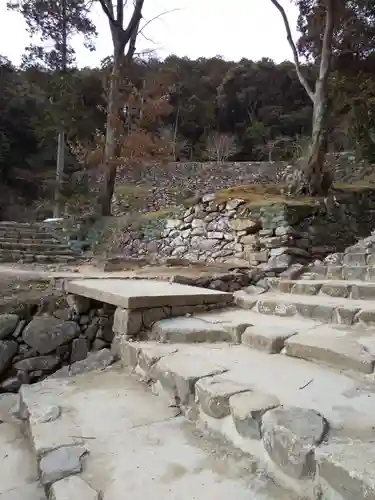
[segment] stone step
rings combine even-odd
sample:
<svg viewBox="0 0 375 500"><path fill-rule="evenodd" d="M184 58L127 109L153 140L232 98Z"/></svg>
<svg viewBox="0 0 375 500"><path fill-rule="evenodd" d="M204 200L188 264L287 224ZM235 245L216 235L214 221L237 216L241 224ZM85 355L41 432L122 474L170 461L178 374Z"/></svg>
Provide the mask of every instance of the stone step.
<svg viewBox="0 0 375 500"><path fill-rule="evenodd" d="M59 242L45 244L45 243L36 242L30 243L26 243L22 240L16 243L0 242L0 249L7 250L16 250L32 252L38 253L39 252L51 252L58 251L59 255L65 252L69 252L70 255L71 251L68 245L57 243Z"/></svg>
<svg viewBox="0 0 375 500"><path fill-rule="evenodd" d="M375 437L373 418L375 407L375 384L356 381L344 374L304 360L281 355L273 355L240 345L214 344L173 344L165 345L155 342L132 342L122 341L121 346L121 360L125 369L140 376L170 407L176 407L192 421L217 433L243 451L265 461L267 473L283 484L288 484L300 498L316 498L316 493L321 488L327 490L326 480L330 466L341 467L345 484L355 485L354 478L369 487L367 491L358 490L355 499L364 500L375 495L375 486L364 469L361 452L355 457L355 448L347 460L334 462L340 452L333 447L339 441L349 444L355 442L366 449ZM337 481L332 478L328 486L336 493L341 493L340 476Z"/></svg>
<svg viewBox="0 0 375 500"><path fill-rule="evenodd" d="M348 298L354 300L375 300L375 283L351 280L307 280L301 279L299 280L280 280L277 285L278 290L283 293L287 293L305 295L320 295L324 296Z"/></svg>
<svg viewBox="0 0 375 500"><path fill-rule="evenodd" d="M374 370L375 354L375 338L370 330L362 328L354 328L343 326L325 325L316 321L290 318L280 318L273 316L264 316L252 311L233 309L224 310L195 314L191 317L170 318L155 322L149 333L149 338L162 343L174 343L225 342L240 344L271 354L278 354L282 352L287 355L327 365L335 369L348 371L350 376L372 374Z"/></svg>
<svg viewBox="0 0 375 500"><path fill-rule="evenodd" d="M11 238L3 237L5 238L0 238L0 244L7 244L11 245L20 243L27 244L39 244L48 245L52 244L53 245L58 244L61 242L57 239L52 237L48 237L48 235L42 239L24 238L25 237L15 238Z"/></svg>
<svg viewBox="0 0 375 500"><path fill-rule="evenodd" d="M133 377L124 375L120 367L113 366L103 371L94 371L69 378L50 378L32 386L23 386L21 390L22 402L26 409L33 449L38 459L41 481L54 500L121 500L128 499L205 500L211 497L217 500L226 500L231 497L241 500L299 500L292 492L281 489L268 478L261 479L256 460L249 455L245 455L198 430L182 416L176 416L178 409L166 406L161 399L156 398Z"/></svg>
<svg viewBox="0 0 375 500"><path fill-rule="evenodd" d="M370 281L375 281L375 266L352 266L354 267L337 265L320 265L318 266L313 266L301 276L302 279L309 280L320 280L324 279L331 280L351 280Z"/></svg>
<svg viewBox="0 0 375 500"><path fill-rule="evenodd" d="M1 230L0 228L0 238L13 238L18 239L20 238L39 239L51 238L52 237L51 233L47 232L38 231L32 230L22 230L18 231L14 230Z"/></svg>
<svg viewBox="0 0 375 500"><path fill-rule="evenodd" d="M250 295L243 291L235 292L235 302L240 308L251 309L259 313L267 315L274 315L282 317L295 317L293 316L308 318L328 323L348 325L359 324L369 327L375 326L375 305L372 305L371 301L361 299L355 300L339 297L332 297L320 295L312 295L314 296L291 294L275 293L271 292L258 296Z"/></svg>
<svg viewBox="0 0 375 500"><path fill-rule="evenodd" d="M0 250L0 262L17 262L21 260L25 262L38 262L42 263L47 262L73 262L80 258L79 254L61 252L48 252L38 253L38 254L25 251L13 250Z"/></svg>

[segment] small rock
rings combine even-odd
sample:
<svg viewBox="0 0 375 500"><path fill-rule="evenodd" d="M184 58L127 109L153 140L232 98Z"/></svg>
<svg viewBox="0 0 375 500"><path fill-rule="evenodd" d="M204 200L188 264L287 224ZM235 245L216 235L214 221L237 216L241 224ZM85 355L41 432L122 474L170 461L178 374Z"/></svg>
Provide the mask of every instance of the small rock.
<svg viewBox="0 0 375 500"><path fill-rule="evenodd" d="M91 299L78 295L69 294L67 297L67 302L69 306L73 309L76 314L84 314L88 312L90 308L91 304Z"/></svg>
<svg viewBox="0 0 375 500"><path fill-rule="evenodd" d="M41 423L51 422L56 420L60 417L62 410L60 406L56 405L49 405L51 406L37 407L33 407L29 418L30 422L34 424Z"/></svg>
<svg viewBox="0 0 375 500"><path fill-rule="evenodd" d="M80 473L82 470L82 466L81 459L87 454L87 450L85 448L78 446L70 446L66 447L63 447L48 453L42 458L39 465L40 469L40 480L43 485L48 485L71 475Z"/></svg>
<svg viewBox="0 0 375 500"><path fill-rule="evenodd" d="M11 335L16 328L18 323L19 319L18 315L14 314L3 314L1 315L0 316L0 340L6 339L7 337Z"/></svg>
<svg viewBox="0 0 375 500"><path fill-rule="evenodd" d="M38 370L45 371L49 371L54 369L59 364L60 360L58 356L54 356L42 356L32 357L25 359L21 360L14 364L14 368L18 370L29 372Z"/></svg>
<svg viewBox="0 0 375 500"><path fill-rule="evenodd" d="M4 379L0 384L0 390L4 392L10 393L14 393L17 392L22 384L21 380L16 376L11 376L11 377Z"/></svg>
<svg viewBox="0 0 375 500"><path fill-rule="evenodd" d="M88 344L87 340L84 338L77 338L79 339L74 339L72 343L71 356L70 362L73 363L83 360L87 357L89 351Z"/></svg>
<svg viewBox="0 0 375 500"><path fill-rule="evenodd" d="M18 350L18 344L14 341L10 341L4 340L0 342L0 376L4 373L11 363L12 358L15 356Z"/></svg>

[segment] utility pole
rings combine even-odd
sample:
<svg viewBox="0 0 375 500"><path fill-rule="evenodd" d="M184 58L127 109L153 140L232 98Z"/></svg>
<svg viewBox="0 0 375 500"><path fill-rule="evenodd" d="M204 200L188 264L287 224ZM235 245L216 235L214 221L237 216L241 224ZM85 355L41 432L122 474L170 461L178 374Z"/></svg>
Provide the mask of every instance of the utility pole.
<svg viewBox="0 0 375 500"><path fill-rule="evenodd" d="M65 157L65 136L64 123L61 122L57 140L57 153L56 176L55 196L53 218L61 218L63 211L63 207L62 192L64 175ZM61 0L61 82L63 82L67 71L67 0ZM63 85L60 87L63 89Z"/></svg>

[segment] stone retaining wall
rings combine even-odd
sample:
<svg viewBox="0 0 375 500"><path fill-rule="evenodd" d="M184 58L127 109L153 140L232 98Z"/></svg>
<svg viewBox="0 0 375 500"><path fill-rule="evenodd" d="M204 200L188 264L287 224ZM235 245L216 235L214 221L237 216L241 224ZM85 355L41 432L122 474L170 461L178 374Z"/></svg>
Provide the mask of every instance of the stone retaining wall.
<svg viewBox="0 0 375 500"><path fill-rule="evenodd" d="M69 366L86 358L91 351L99 351L110 346L113 339L112 323L115 308L109 305L89 301L81 297L77 300L64 296L51 298L43 304L29 308L23 308L13 312L0 315L0 392L14 392L18 390L21 384L33 383L44 378L64 366Z"/></svg>
<svg viewBox="0 0 375 500"><path fill-rule="evenodd" d="M322 259L330 253L340 251L367 235L375 228L375 189L365 188L357 190L337 192L335 199L316 201L301 200L260 204L255 206L247 204L244 200L235 199L224 202L216 200L215 194L203 196L198 204L186 210L180 218L168 220L164 231L158 245L158 251L161 255L197 261L212 262L218 261L240 267L259 266L267 272L282 272L296 262L304 264L317 259Z"/></svg>

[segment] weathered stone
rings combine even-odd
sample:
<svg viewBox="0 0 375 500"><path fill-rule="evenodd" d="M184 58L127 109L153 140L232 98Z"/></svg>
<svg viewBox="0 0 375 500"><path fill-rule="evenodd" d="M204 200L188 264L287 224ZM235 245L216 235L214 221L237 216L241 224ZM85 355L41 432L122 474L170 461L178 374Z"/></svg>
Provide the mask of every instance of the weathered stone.
<svg viewBox="0 0 375 500"><path fill-rule="evenodd" d="M242 437L252 439L261 439L261 419L264 413L269 410L275 408L280 405L278 398L272 395L265 394L249 391L240 393L232 395L229 399L230 411L237 431Z"/></svg>
<svg viewBox="0 0 375 500"><path fill-rule="evenodd" d="M18 339L22 333L23 330L27 323L26 320L20 320L17 325L15 329L12 334L12 336L14 339Z"/></svg>
<svg viewBox="0 0 375 500"><path fill-rule="evenodd" d="M50 492L51 500L99 500L100 496L98 492L91 488L84 480L77 476L70 476L55 482L51 486Z"/></svg>
<svg viewBox="0 0 375 500"><path fill-rule="evenodd" d="M3 314L1 315L0 316L0 340L6 339L8 337L13 333L16 328L19 321L19 319L18 315L14 314Z"/></svg>
<svg viewBox="0 0 375 500"><path fill-rule="evenodd" d="M114 315L113 330L116 334L119 334L127 336L133 336L139 333L142 327L142 313L139 311L135 311L127 309L117 308Z"/></svg>
<svg viewBox="0 0 375 500"><path fill-rule="evenodd" d="M11 376L6 378L0 382L0 392L10 393L14 393L18 391L22 384L22 382L18 376ZM0 422L1 424L1 419Z"/></svg>
<svg viewBox="0 0 375 500"><path fill-rule="evenodd" d="M374 369L375 359L363 346L354 340L340 336L335 338L329 330L326 334L316 334L316 332L306 333L301 333L287 340L285 344L285 352L290 356L322 362L341 369L353 370L365 373L372 373Z"/></svg>
<svg viewBox="0 0 375 500"><path fill-rule="evenodd" d="M80 295L76 295L70 294L67 297L67 301L69 306L73 309L75 313L80 314L84 314L88 312L90 308L91 304L91 300L90 299Z"/></svg>
<svg viewBox="0 0 375 500"><path fill-rule="evenodd" d="M258 286L258 284L256 285L250 285L243 290L250 295L259 295L264 293L268 291L269 287L266 288L261 286Z"/></svg>
<svg viewBox="0 0 375 500"><path fill-rule="evenodd" d="M178 406L188 406L194 399L194 388L197 381L202 378L220 374L226 372L227 369L210 362L210 360L192 355L188 355L177 352L177 353L166 356L152 366L149 375L152 380L158 381L163 388L172 396L174 403Z"/></svg>
<svg viewBox="0 0 375 500"><path fill-rule="evenodd" d="M345 267L341 268L342 270L342 279L347 280L365 280L366 277L368 273L368 269L365 267L361 266L358 266L354 267Z"/></svg>
<svg viewBox="0 0 375 500"><path fill-rule="evenodd" d="M86 449L80 446L69 446L67 447L63 447L48 453L40 460L39 469L40 467L40 482L44 485L48 485L71 475L80 473L82 470L82 466L81 459L88 453Z"/></svg>
<svg viewBox="0 0 375 500"><path fill-rule="evenodd" d="M228 211L237 209L239 206L245 203L245 200L241 199L232 199L234 200L229 200L226 204L226 210L228 210Z"/></svg>
<svg viewBox="0 0 375 500"><path fill-rule="evenodd" d="M243 393L250 390L250 387L246 386L225 378L225 376L217 376L213 377L206 377L199 380L198 381L195 386L196 400L203 412L213 418L218 419L224 418L230 414L230 407L229 400L234 394Z"/></svg>
<svg viewBox="0 0 375 500"><path fill-rule="evenodd" d="M153 337L154 337L159 341L165 343L204 342L217 342L230 341L231 338L227 330L221 324L215 324L196 318L171 318L159 321L154 324L152 330Z"/></svg>
<svg viewBox="0 0 375 500"><path fill-rule="evenodd" d="M329 487L344 500L375 500L375 464L374 447L373 443L366 443L355 441L342 442L334 442L324 446L320 446L315 452L318 469L319 478L324 480ZM326 498L336 498L336 496L328 493Z"/></svg>
<svg viewBox="0 0 375 500"><path fill-rule="evenodd" d="M304 265L299 263L295 263L286 270L281 273L280 276L281 279L290 280L295 280L299 278L301 276L305 269Z"/></svg>
<svg viewBox="0 0 375 500"><path fill-rule="evenodd" d="M360 311L357 309L358 312L355 317L355 321L358 322L362 323L367 326L371 326L375 325L375 310L370 308L368 309L361 309Z"/></svg>
<svg viewBox="0 0 375 500"><path fill-rule="evenodd" d="M371 284L367 285L353 285L351 288L351 298L354 299L360 299L371 300L375 299L375 287Z"/></svg>
<svg viewBox="0 0 375 500"><path fill-rule="evenodd" d="M48 371L52 370L57 367L60 362L59 357L51 355L49 356L42 356L32 357L25 359L21 360L14 364L14 368L17 370L27 371L28 372L38 370L44 371Z"/></svg>
<svg viewBox="0 0 375 500"><path fill-rule="evenodd" d="M331 284L323 284L321 288L321 293L328 295L332 297L341 297L346 298L349 296L350 292L350 285L344 285L340 284L340 285L335 284L329 285Z"/></svg>
<svg viewBox="0 0 375 500"><path fill-rule="evenodd" d="M355 267L358 266L366 266L366 254L364 253L351 253L353 254L348 254L344 255L343 260L344 267L345 266Z"/></svg>
<svg viewBox="0 0 375 500"><path fill-rule="evenodd" d="M285 407L271 410L265 413L262 418L262 437L265 448L273 461L288 475L296 479L301 479L314 476L316 471L316 464L314 456L315 447L321 443L329 426L323 417L313 410L294 407Z"/></svg>
<svg viewBox="0 0 375 500"><path fill-rule="evenodd" d="M80 332L79 325L73 321L61 322L55 318L50 316L43 316L39 317L35 317L25 328L22 335L24 342L36 350L41 354L47 354L55 350L59 346L67 343L79 336Z"/></svg>
<svg viewBox="0 0 375 500"><path fill-rule="evenodd" d="M261 326L249 326L242 335L242 343L250 347L269 353L269 354L280 353L284 346L286 340L297 333L295 330L281 327L275 327L274 329Z"/></svg>
<svg viewBox="0 0 375 500"><path fill-rule="evenodd" d="M242 218L237 218L239 219L232 219L230 222L230 226L232 230L237 231L245 231L248 233L253 233L257 232L260 228L260 222L258 219L246 218L240 219Z"/></svg>
<svg viewBox="0 0 375 500"><path fill-rule="evenodd" d="M108 343L104 340L99 338L96 338L93 343L92 346L92 351L98 351L108 347Z"/></svg>
<svg viewBox="0 0 375 500"><path fill-rule="evenodd" d="M291 317L297 315L297 306L292 303L286 303L280 302L279 304L276 300L266 299L258 299L256 308L261 314L274 315L285 317Z"/></svg>
<svg viewBox="0 0 375 500"><path fill-rule="evenodd" d="M87 340L84 338L76 338L78 339L74 339L72 343L71 354L70 362L73 363L83 360L87 357L89 351L88 344Z"/></svg>
<svg viewBox="0 0 375 500"><path fill-rule="evenodd" d="M321 288L321 285L316 283L311 283L297 282L292 286L291 291L292 294L297 294L314 295L318 294Z"/></svg>
<svg viewBox="0 0 375 500"><path fill-rule="evenodd" d="M2 340L0 343L0 376L4 373L11 363L12 359L16 354L18 350L18 346L17 342L9 340Z"/></svg>
<svg viewBox="0 0 375 500"><path fill-rule="evenodd" d="M293 264L294 258L293 256L285 253L284 254L272 257L268 260L263 269L266 272L280 272L284 271L290 267Z"/></svg>
<svg viewBox="0 0 375 500"><path fill-rule="evenodd" d="M344 278L345 280L345 277L343 277L343 267L334 265L329 265L326 269L326 275L327 279L335 279L339 280Z"/></svg>
<svg viewBox="0 0 375 500"><path fill-rule="evenodd" d="M67 377L96 370L103 370L109 366L114 362L114 357L110 350L105 348L94 352L89 353L86 359L76 362L69 366L64 367L57 371L52 377Z"/></svg>

